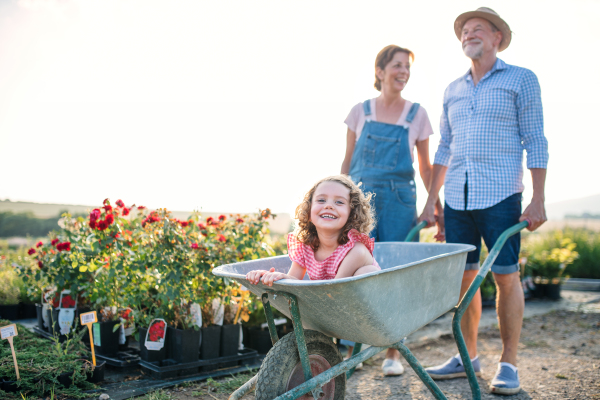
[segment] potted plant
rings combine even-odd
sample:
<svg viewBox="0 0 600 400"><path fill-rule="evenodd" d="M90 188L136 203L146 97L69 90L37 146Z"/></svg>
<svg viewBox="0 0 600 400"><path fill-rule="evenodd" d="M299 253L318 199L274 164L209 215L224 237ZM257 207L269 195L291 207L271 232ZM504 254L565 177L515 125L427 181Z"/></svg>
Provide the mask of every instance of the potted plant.
<svg viewBox="0 0 600 400"><path fill-rule="evenodd" d="M535 289L539 296L541 291L544 296L554 300L560 299L560 284L569 277L563 275L566 266L572 263L578 257L578 253L575 251L576 245L570 238L560 238L556 247L549 249L538 249L527 256L526 266L529 274L534 277Z"/></svg>

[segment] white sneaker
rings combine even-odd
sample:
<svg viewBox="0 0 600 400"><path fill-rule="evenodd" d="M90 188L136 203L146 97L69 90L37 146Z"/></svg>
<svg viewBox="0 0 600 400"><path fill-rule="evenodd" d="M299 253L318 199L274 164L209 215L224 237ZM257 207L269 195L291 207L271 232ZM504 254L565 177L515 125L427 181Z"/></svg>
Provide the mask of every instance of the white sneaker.
<svg viewBox="0 0 600 400"><path fill-rule="evenodd" d="M404 369L400 361L396 360L389 359L385 359L382 365L382 369L385 376L397 376L403 374L404 370Z"/></svg>
<svg viewBox="0 0 600 400"><path fill-rule="evenodd" d="M355 370L359 370L363 369L363 364L362 362L358 364L355 368ZM348 360L349 358L350 357L345 357L344 360Z"/></svg>

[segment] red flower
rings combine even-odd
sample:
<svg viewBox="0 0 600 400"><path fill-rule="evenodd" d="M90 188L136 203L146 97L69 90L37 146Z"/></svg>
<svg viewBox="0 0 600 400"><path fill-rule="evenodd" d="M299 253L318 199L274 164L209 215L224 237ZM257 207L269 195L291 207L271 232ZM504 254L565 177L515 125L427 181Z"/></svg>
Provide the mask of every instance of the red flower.
<svg viewBox="0 0 600 400"><path fill-rule="evenodd" d="M109 203L109 199L107 197L103 202L104 205L107 205Z"/></svg>
<svg viewBox="0 0 600 400"><path fill-rule="evenodd" d="M105 220L108 225L111 225L114 221L114 216L112 214L108 214L107 216L106 214Z"/></svg>
<svg viewBox="0 0 600 400"><path fill-rule="evenodd" d="M28 250L28 254L31 255L35 254L35 249L31 248Z"/></svg>
<svg viewBox="0 0 600 400"><path fill-rule="evenodd" d="M57 308L58 308L59 304L59 296L57 295L56 294L52 301L52 307Z"/></svg>
<svg viewBox="0 0 600 400"><path fill-rule="evenodd" d="M108 205L106 205L103 207L107 213L112 213L112 206L111 206L107 204Z"/></svg>
<svg viewBox="0 0 600 400"><path fill-rule="evenodd" d="M57 250L62 251L70 251L71 249L71 243L69 242L62 242L64 243L60 243L56 246Z"/></svg>
<svg viewBox="0 0 600 400"><path fill-rule="evenodd" d="M138 206L137 208L140 210L145 209L147 208L144 206Z"/></svg>
<svg viewBox="0 0 600 400"><path fill-rule="evenodd" d="M188 225L188 221L182 221L180 220L178 221L181 226L183 227L187 227Z"/></svg>
<svg viewBox="0 0 600 400"><path fill-rule="evenodd" d="M102 231L108 228L108 223L104 220L100 220L96 225L98 230Z"/></svg>
<svg viewBox="0 0 600 400"><path fill-rule="evenodd" d="M202 223L199 223L198 225L199 229L204 230L206 230L206 225Z"/></svg>
<svg viewBox="0 0 600 400"><path fill-rule="evenodd" d="M95 222L100 218L101 214L101 213L100 209L95 209L91 211L90 216L90 221L94 221Z"/></svg>
<svg viewBox="0 0 600 400"><path fill-rule="evenodd" d="M154 342L158 341L164 337L164 333L165 323L162 321L158 321L158 322L154 324L150 327L148 335L150 340Z"/></svg>
<svg viewBox="0 0 600 400"><path fill-rule="evenodd" d="M241 218L237 218L236 221L238 223L242 223L245 221Z"/></svg>
<svg viewBox="0 0 600 400"><path fill-rule="evenodd" d="M44 244L40 241L36 244L36 248L37 246L38 248L42 246Z"/></svg>
<svg viewBox="0 0 600 400"><path fill-rule="evenodd" d="M38 266L41 270L43 267L43 263L40 261L38 261Z"/></svg>
<svg viewBox="0 0 600 400"><path fill-rule="evenodd" d="M58 242L59 244L59 239L54 239L51 241L51 245L55 246Z"/></svg>
<svg viewBox="0 0 600 400"><path fill-rule="evenodd" d="M75 300L69 295L65 295L62 299L62 308L74 308L75 304Z"/></svg>
<svg viewBox="0 0 600 400"><path fill-rule="evenodd" d="M89 223L90 228L95 229L96 225L96 221L90 220Z"/></svg>
<svg viewBox="0 0 600 400"><path fill-rule="evenodd" d="M221 221L225 221L227 217L225 215L221 215L217 218Z"/></svg>
<svg viewBox="0 0 600 400"><path fill-rule="evenodd" d="M123 201L119 199L119 200L116 201L116 205L121 208L125 206L124 205Z"/></svg>
<svg viewBox="0 0 600 400"><path fill-rule="evenodd" d="M211 225L213 223L214 219L213 217L208 217L206 221L208 225Z"/></svg>
<svg viewBox="0 0 600 400"><path fill-rule="evenodd" d="M222 242L226 242L227 240L225 236L221 234L217 235L217 240Z"/></svg>
<svg viewBox="0 0 600 400"><path fill-rule="evenodd" d="M119 233L117 233L112 236L115 238L119 238L120 237Z"/></svg>
<svg viewBox="0 0 600 400"><path fill-rule="evenodd" d="M199 247L197 243L192 243L191 246L192 249L198 249L198 247Z"/></svg>
<svg viewBox="0 0 600 400"><path fill-rule="evenodd" d="M122 212L123 216L127 216L129 214L130 210L131 209L129 209L125 207L126 208L123 208Z"/></svg>

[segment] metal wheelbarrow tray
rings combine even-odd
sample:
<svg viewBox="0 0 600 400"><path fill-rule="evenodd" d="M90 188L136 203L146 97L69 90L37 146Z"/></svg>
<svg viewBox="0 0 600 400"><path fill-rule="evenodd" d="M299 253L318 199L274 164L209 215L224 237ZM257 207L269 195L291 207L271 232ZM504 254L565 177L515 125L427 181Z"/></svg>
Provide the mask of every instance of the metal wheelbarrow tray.
<svg viewBox="0 0 600 400"><path fill-rule="evenodd" d="M357 365L389 347L398 349L436 399L447 399L403 342L403 338L454 308L453 330L474 399L480 399L481 394L460 328L461 318L508 237L528 226L526 221L506 230L497 241L479 272L458 306L461 285L467 253L475 249L473 245L451 244L411 243L411 238L426 225L422 222L409 233L406 242L392 242L376 243L374 255L382 270L354 277L332 280L279 280L271 287L251 284L245 278L246 273L253 270L268 270L273 267L277 271L287 273L292 263L287 255L220 266L212 271L215 275L236 280L262 299L272 341L274 345L264 361L278 365L272 370L278 370L288 356L300 360L289 379L284 393L277 393L274 397L257 394L257 398L296 399L306 395L315 399L341 399L345 390L345 376L350 377ZM352 357L344 361L338 358L332 361L309 352L310 342L323 341L323 337L333 337L357 342ZM270 304L292 319L295 331L284 338L286 347L276 345L278 339ZM231 395L230 399L239 399L256 385L261 385L260 373ZM263 376L262 385L272 385L268 378ZM361 352L361 343L372 345ZM290 350L290 339L298 351ZM303 380L298 378L298 373L303 374Z"/></svg>

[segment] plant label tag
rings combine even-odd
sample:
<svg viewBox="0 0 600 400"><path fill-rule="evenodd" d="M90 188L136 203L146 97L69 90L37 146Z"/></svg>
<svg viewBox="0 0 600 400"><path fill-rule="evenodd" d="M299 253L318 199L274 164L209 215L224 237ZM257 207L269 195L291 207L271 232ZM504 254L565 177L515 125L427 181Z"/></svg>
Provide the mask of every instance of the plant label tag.
<svg viewBox="0 0 600 400"><path fill-rule="evenodd" d="M148 350L157 351L161 350L165 344L166 333L167 329L167 325L164 319L154 319L150 324L147 332L145 341L145 345Z"/></svg>
<svg viewBox="0 0 600 400"><path fill-rule="evenodd" d="M63 308L59 310L58 320L61 334L69 334L73 325L75 314L75 310L71 308Z"/></svg>
<svg viewBox="0 0 600 400"><path fill-rule="evenodd" d="M192 323L201 329L202 325L202 317L201 308L199 304L197 303L192 303L190 307L190 313L192 317Z"/></svg>
<svg viewBox="0 0 600 400"><path fill-rule="evenodd" d="M95 310L91 312L80 314L80 316L81 324L84 325L97 322L97 315Z"/></svg>
<svg viewBox="0 0 600 400"><path fill-rule="evenodd" d="M98 323L94 323L93 325L92 323L93 341L95 346L101 346L101 339L100 324Z"/></svg>
<svg viewBox="0 0 600 400"><path fill-rule="evenodd" d="M10 337L18 336L17 327L16 329L16 324L13 324L0 328L0 333L1 339L7 339Z"/></svg>

